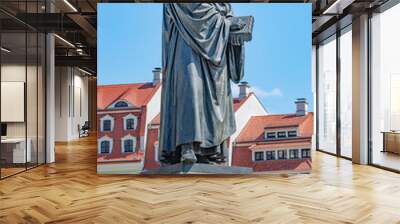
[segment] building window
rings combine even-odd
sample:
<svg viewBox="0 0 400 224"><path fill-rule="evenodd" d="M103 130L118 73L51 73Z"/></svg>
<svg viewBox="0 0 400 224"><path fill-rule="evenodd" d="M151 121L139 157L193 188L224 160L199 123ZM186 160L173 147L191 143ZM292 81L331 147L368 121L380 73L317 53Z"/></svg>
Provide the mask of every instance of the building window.
<svg viewBox="0 0 400 224"><path fill-rule="evenodd" d="M275 160L275 151L266 151L266 160Z"/></svg>
<svg viewBox="0 0 400 224"><path fill-rule="evenodd" d="M287 136L286 135L286 131L280 131L277 133L279 139L280 138L286 138Z"/></svg>
<svg viewBox="0 0 400 224"><path fill-rule="evenodd" d="M302 158L311 158L311 153L310 149L303 149L301 150Z"/></svg>
<svg viewBox="0 0 400 224"><path fill-rule="evenodd" d="M134 143L133 139L127 139L125 140L124 141L124 151L125 153L129 152L133 152L134 150L133 151L134 147Z"/></svg>
<svg viewBox="0 0 400 224"><path fill-rule="evenodd" d="M129 107L128 103L124 101L120 101L118 102L113 106L116 108L122 108Z"/></svg>
<svg viewBox="0 0 400 224"><path fill-rule="evenodd" d="M275 139L276 137L276 132L267 132L266 135L266 139Z"/></svg>
<svg viewBox="0 0 400 224"><path fill-rule="evenodd" d="M297 137L297 131L295 130L291 131L288 131L288 137Z"/></svg>
<svg viewBox="0 0 400 224"><path fill-rule="evenodd" d="M122 153L124 153L135 152L136 148L136 137L132 136L129 134L122 138L121 139Z"/></svg>
<svg viewBox="0 0 400 224"><path fill-rule="evenodd" d="M299 157L299 150L297 149L290 149L289 152L289 158L292 159L298 159Z"/></svg>
<svg viewBox="0 0 400 224"><path fill-rule="evenodd" d="M129 114L127 115L123 118L124 122L124 129L127 130L135 130L137 126L137 120L138 120L136 116L132 114Z"/></svg>
<svg viewBox="0 0 400 224"><path fill-rule="evenodd" d="M126 129L129 130L133 130L134 129L135 121L133 118L130 118L126 120Z"/></svg>
<svg viewBox="0 0 400 224"><path fill-rule="evenodd" d="M103 131L111 131L111 120L103 120Z"/></svg>
<svg viewBox="0 0 400 224"><path fill-rule="evenodd" d="M254 156L255 160L256 161L260 161L264 160L264 152L255 152Z"/></svg>
<svg viewBox="0 0 400 224"><path fill-rule="evenodd" d="M114 119L113 117L109 115L104 115L106 116L103 116L100 120L101 131L112 131L114 126Z"/></svg>
<svg viewBox="0 0 400 224"><path fill-rule="evenodd" d="M109 154L110 152L110 141L106 140L102 141L101 142L101 154Z"/></svg>
<svg viewBox="0 0 400 224"><path fill-rule="evenodd" d="M283 160L287 159L287 151L285 150L278 150L278 158L279 160Z"/></svg>
<svg viewBox="0 0 400 224"><path fill-rule="evenodd" d="M110 154L112 153L113 143L113 139L107 136L104 136L98 139L98 153L101 154Z"/></svg>

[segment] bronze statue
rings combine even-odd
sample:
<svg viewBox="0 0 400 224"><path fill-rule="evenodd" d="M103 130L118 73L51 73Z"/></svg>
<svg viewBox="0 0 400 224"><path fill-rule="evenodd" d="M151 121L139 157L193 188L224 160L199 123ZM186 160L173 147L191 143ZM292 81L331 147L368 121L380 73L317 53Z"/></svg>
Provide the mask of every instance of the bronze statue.
<svg viewBox="0 0 400 224"><path fill-rule="evenodd" d="M163 11L162 38L162 60L163 76L161 111L160 144L159 148L162 153L162 161L167 164L184 163L221 163L225 161L224 154L228 146L228 138L235 132L236 128L233 106L233 101L230 81L237 83L243 78L244 54L244 41L251 40L252 17L234 17L230 3L165 3Z"/></svg>

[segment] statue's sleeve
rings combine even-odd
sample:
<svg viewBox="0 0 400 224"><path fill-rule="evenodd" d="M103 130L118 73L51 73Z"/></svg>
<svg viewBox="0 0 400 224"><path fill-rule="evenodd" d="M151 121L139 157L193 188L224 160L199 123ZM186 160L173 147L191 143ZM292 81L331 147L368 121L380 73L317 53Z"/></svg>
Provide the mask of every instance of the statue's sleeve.
<svg viewBox="0 0 400 224"><path fill-rule="evenodd" d="M167 16L171 19L175 26L186 43L196 52L214 64L219 65L226 51L229 38L230 22L226 17L216 10L212 4L206 3L168 3L165 4Z"/></svg>
<svg viewBox="0 0 400 224"><path fill-rule="evenodd" d="M239 83L242 79L244 75L244 56L245 58L244 51L244 45L236 46L229 44L228 43L227 56L227 64L229 76L231 80L235 83Z"/></svg>

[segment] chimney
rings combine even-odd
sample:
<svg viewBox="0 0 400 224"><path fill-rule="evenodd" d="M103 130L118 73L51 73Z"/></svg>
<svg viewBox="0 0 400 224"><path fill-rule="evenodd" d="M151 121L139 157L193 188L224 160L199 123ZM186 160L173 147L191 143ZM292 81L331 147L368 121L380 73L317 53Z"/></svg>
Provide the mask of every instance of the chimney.
<svg viewBox="0 0 400 224"><path fill-rule="evenodd" d="M160 83L162 79L162 72L160 67L157 67L152 70L153 74L153 84L154 86Z"/></svg>
<svg viewBox="0 0 400 224"><path fill-rule="evenodd" d="M250 91L250 87L248 83L244 81L239 84L239 98L240 100L245 98L249 95Z"/></svg>
<svg viewBox="0 0 400 224"><path fill-rule="evenodd" d="M308 111L307 112L308 108L308 104L306 98L299 98L295 101L296 107L296 116L303 116L307 115Z"/></svg>

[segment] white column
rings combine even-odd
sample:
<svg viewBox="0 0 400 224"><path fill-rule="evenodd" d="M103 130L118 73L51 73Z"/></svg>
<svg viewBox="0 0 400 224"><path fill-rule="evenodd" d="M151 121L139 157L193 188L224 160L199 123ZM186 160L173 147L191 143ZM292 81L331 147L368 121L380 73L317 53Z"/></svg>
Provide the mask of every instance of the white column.
<svg viewBox="0 0 400 224"><path fill-rule="evenodd" d="M357 18L353 19L352 30L352 52L353 50L352 61L353 64L352 69L352 92L353 96L352 105L352 159L354 163L361 164L368 164L368 15L364 14Z"/></svg>
<svg viewBox="0 0 400 224"><path fill-rule="evenodd" d="M46 142L47 146L46 151L46 163L51 163L55 161L55 146L54 142L55 130L55 49L54 34L47 34L46 39L46 61L47 65L46 70L46 103Z"/></svg>

